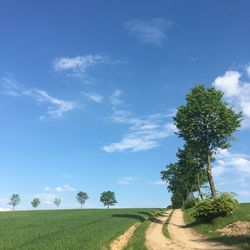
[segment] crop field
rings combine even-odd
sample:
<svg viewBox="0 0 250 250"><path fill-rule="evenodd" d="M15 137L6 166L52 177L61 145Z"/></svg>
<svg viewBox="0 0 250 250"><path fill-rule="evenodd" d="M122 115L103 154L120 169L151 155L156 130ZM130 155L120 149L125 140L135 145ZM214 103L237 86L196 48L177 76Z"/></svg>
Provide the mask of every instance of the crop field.
<svg viewBox="0 0 250 250"><path fill-rule="evenodd" d="M103 249L109 249L110 243L132 225L137 222L142 222L161 210L157 209L83 209L81 210L60 210L38 211L27 211L5 212L0 213L0 249L86 249L90 250Z"/></svg>
<svg viewBox="0 0 250 250"><path fill-rule="evenodd" d="M185 221L191 225L199 232L210 238L210 239L218 241L228 245L232 245L239 246L246 249L250 249L250 237L249 235L230 236L220 234L217 230L223 228L228 225L235 222L240 221L250 221L250 203L242 203L239 208L233 215L225 217L220 217L213 220L212 223L196 223L194 218L192 216L193 208L185 210Z"/></svg>

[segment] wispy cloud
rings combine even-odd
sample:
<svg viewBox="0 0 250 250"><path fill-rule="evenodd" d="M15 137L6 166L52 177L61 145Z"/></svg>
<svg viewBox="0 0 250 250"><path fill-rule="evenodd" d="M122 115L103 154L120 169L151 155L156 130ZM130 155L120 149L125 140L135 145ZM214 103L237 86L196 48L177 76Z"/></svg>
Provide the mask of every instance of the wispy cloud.
<svg viewBox="0 0 250 250"><path fill-rule="evenodd" d="M130 183L136 179L133 177L124 177L120 179L119 178L117 182L119 183L117 184L125 185L132 184Z"/></svg>
<svg viewBox="0 0 250 250"><path fill-rule="evenodd" d="M76 103L74 102L56 98L48 94L46 91L34 88L25 88L25 87L14 80L10 78L1 78L1 83L2 93L5 94L15 97L28 96L34 99L37 103L42 104L47 104L49 105L46 114L41 116L40 119L43 119L48 117L51 118L60 118L67 112L71 111L77 107Z"/></svg>
<svg viewBox="0 0 250 250"><path fill-rule="evenodd" d="M109 153L126 151L126 150L135 152L140 151L148 150L157 147L162 139L166 138L174 134L176 127L170 122L166 122L166 119L169 119L168 114L153 114L143 118L137 117L127 110L121 109L120 105L124 103L120 99L122 91L115 91L110 98L113 112L109 120L115 123L127 125L128 127L127 133L125 133L120 141L112 143L103 147L102 150Z"/></svg>
<svg viewBox="0 0 250 250"><path fill-rule="evenodd" d="M76 191L76 189L75 188L70 186L71 185L64 185L61 187L57 187L54 189L58 192L65 192Z"/></svg>
<svg viewBox="0 0 250 250"><path fill-rule="evenodd" d="M77 77L86 78L87 76L88 71L95 66L99 65L104 64L110 63L110 59L109 57L97 54L88 54L88 55L72 57L65 57L55 58L52 63L54 70L58 72L66 72L69 76L73 76Z"/></svg>
<svg viewBox="0 0 250 250"><path fill-rule="evenodd" d="M149 181L148 183L152 185L162 186L167 184L166 183L166 182L161 180L157 180L155 181Z"/></svg>
<svg viewBox="0 0 250 250"><path fill-rule="evenodd" d="M167 37L167 32L169 29L173 24L171 21L168 21L162 18L153 18L153 19L145 21L145 20L132 19L124 23L124 27L126 31L130 34L135 36L139 38L142 42L158 46L163 44Z"/></svg>
<svg viewBox="0 0 250 250"><path fill-rule="evenodd" d="M231 185L236 184L241 186L244 187L248 186L248 184L250 180L250 155L232 153L226 149L220 151L216 157L216 161L214 165L213 172L214 175L218 181L219 186L220 185ZM224 177L228 174L231 174L226 177ZM233 179L230 177L233 176Z"/></svg>
<svg viewBox="0 0 250 250"><path fill-rule="evenodd" d="M52 205L54 202L54 200L56 196L56 194L51 192L52 193L45 192L47 193L41 193L35 194L31 197L38 197L40 200L42 205L43 204L48 205ZM29 198L31 198L30 196Z"/></svg>
<svg viewBox="0 0 250 250"><path fill-rule="evenodd" d="M25 91L24 90L23 94L30 96L36 101L39 103L46 103L51 105L53 106L49 106L48 109L47 114L40 117L40 119L43 119L47 117L56 118L61 118L64 114L65 113L70 111L76 108L76 104L73 102L60 99L50 96L46 91L37 89L33 89Z"/></svg>
<svg viewBox="0 0 250 250"><path fill-rule="evenodd" d="M104 99L104 97L96 93L92 92L82 92L82 94L91 100L97 103L102 103Z"/></svg>
<svg viewBox="0 0 250 250"><path fill-rule="evenodd" d="M241 78L242 74L238 71L226 71L225 75L219 76L214 80L213 85L216 88L224 92L226 100L227 100L229 104L233 106L237 111L242 111L242 112L244 116L243 124L242 122L243 127L250 127L250 82L246 82L241 80ZM247 73L250 72L250 68L247 68Z"/></svg>

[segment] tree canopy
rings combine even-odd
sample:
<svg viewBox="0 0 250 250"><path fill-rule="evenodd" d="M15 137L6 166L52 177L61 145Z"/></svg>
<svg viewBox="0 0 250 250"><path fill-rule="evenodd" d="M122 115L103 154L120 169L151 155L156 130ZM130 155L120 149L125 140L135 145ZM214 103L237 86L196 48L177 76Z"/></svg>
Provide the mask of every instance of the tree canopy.
<svg viewBox="0 0 250 250"><path fill-rule="evenodd" d="M39 198L34 198L31 202L32 207L35 209L39 206L40 202L41 203Z"/></svg>
<svg viewBox="0 0 250 250"><path fill-rule="evenodd" d="M115 195L115 193L111 191L107 191L102 193L101 192L100 200L103 204L103 205L108 207L109 209L109 206L114 206L117 202Z"/></svg>
<svg viewBox="0 0 250 250"><path fill-rule="evenodd" d="M229 147L231 142L234 138L232 134L240 127L242 114L234 111L223 99L223 92L219 91L214 88L205 88L202 84L192 88L190 93L186 97L186 105L182 105L178 107L176 115L174 118L174 122L178 130L177 135L184 139L191 149L197 154L198 158L205 160L206 164L206 172L212 196L216 198L216 192L213 179L211 162L213 158L213 155L217 153L219 149L224 149Z"/></svg>
<svg viewBox="0 0 250 250"><path fill-rule="evenodd" d="M88 198L89 200L89 198L86 192L83 192L81 191L77 193L76 198L79 203L80 203L81 207L82 209L82 207L85 203Z"/></svg>
<svg viewBox="0 0 250 250"><path fill-rule="evenodd" d="M20 194L13 194L10 198L9 205L12 205L13 207L13 212L15 208L15 206L16 206L20 203L21 199L19 195Z"/></svg>

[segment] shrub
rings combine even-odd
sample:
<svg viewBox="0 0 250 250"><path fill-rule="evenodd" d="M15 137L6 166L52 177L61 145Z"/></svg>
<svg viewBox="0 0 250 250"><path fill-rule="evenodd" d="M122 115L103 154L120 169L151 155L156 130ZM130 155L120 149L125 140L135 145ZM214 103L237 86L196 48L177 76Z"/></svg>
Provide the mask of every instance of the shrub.
<svg viewBox="0 0 250 250"><path fill-rule="evenodd" d="M168 205L167 208L168 209L173 209L173 206L172 205Z"/></svg>
<svg viewBox="0 0 250 250"><path fill-rule="evenodd" d="M232 193L221 193L217 198L213 199L210 198L196 202L195 206L195 210L193 214L193 215L197 220L206 221L210 221L215 218L218 217L223 216L227 216L233 214L239 204Z"/></svg>
<svg viewBox="0 0 250 250"><path fill-rule="evenodd" d="M183 208L186 209L194 207L196 202L200 200L197 200L197 199L193 197L189 197L188 200L187 198L183 205Z"/></svg>

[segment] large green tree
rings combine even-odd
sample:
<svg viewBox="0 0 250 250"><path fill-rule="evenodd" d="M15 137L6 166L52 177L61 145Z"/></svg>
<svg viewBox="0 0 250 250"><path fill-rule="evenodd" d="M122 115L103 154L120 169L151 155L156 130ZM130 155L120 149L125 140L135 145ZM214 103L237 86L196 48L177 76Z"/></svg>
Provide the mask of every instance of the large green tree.
<svg viewBox="0 0 250 250"><path fill-rule="evenodd" d="M115 193L111 191L108 191L101 193L100 200L103 204L103 205L108 207L106 208L109 208L109 206L114 206L117 202L115 195Z"/></svg>
<svg viewBox="0 0 250 250"><path fill-rule="evenodd" d="M177 134L189 144L193 151L197 152L202 158L206 159L206 171L212 197L216 197L216 191L212 174L212 163L213 155L217 153L219 149L227 149L230 145L230 141L235 138L231 135L240 127L241 121L241 113L236 113L223 99L223 92L219 91L214 88L206 88L202 85L196 85L186 97L186 104L179 106L174 120L176 126L178 130Z"/></svg>

